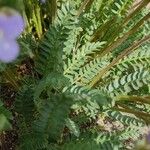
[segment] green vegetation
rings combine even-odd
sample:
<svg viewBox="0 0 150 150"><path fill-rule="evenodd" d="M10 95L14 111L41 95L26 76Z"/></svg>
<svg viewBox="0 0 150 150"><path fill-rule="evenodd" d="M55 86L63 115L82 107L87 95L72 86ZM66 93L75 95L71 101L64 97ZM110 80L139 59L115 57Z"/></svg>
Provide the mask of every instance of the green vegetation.
<svg viewBox="0 0 150 150"><path fill-rule="evenodd" d="M147 7L149 0L142 0L141 3L135 4L133 0L75 0L48 0L44 3L34 0L23 0L18 5L21 10L19 10L25 18L27 27L24 32L18 40L21 48L20 56L12 63L6 64L0 62L0 87L10 86L16 93L13 110L17 114L18 140L18 145L16 145L16 150L118 150L133 149L133 142L126 146L125 142L129 139L138 140L142 127L150 125L150 21L150 13ZM5 95L0 93L0 132L10 128L13 117L10 112L10 110L5 108ZM29 64L30 68L28 72L21 75L18 73L18 69L24 62ZM108 124L117 124L115 128L111 127L109 128ZM13 4L9 6L13 7Z"/></svg>

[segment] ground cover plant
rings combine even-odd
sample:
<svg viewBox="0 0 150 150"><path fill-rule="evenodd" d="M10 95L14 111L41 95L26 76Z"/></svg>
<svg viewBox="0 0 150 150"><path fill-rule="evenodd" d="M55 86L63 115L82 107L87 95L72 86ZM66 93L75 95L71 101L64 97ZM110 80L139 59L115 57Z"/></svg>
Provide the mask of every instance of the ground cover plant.
<svg viewBox="0 0 150 150"><path fill-rule="evenodd" d="M149 126L150 122L150 32L150 21L149 0L83 0L38 0L0 0L0 148L5 150L9 149L20 150L114 150L137 149L150 149L150 135L147 130L147 135L143 143L135 144L144 134L143 130Z"/></svg>

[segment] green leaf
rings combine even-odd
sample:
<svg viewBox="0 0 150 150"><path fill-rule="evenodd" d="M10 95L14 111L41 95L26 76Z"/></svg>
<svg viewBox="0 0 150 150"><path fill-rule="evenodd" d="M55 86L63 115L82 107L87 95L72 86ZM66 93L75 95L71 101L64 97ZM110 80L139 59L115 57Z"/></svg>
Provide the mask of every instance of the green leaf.
<svg viewBox="0 0 150 150"><path fill-rule="evenodd" d="M72 134L73 134L77 137L79 137L80 133L79 127L78 127L76 123L75 125L75 122L68 118L67 120L66 118L66 126L68 127Z"/></svg>
<svg viewBox="0 0 150 150"><path fill-rule="evenodd" d="M4 131L5 130L11 129L12 127L6 116L4 114L0 114L0 132Z"/></svg>

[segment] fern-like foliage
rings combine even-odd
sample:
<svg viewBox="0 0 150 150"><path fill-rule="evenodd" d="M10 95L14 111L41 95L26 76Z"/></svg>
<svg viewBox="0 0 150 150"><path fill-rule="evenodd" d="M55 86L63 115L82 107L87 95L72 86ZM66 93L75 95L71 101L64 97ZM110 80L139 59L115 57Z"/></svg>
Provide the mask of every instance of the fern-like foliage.
<svg viewBox="0 0 150 150"><path fill-rule="evenodd" d="M63 96L59 95L61 96L54 96L50 98L52 99L47 99L45 103L44 101L43 107L40 108L39 112L39 116L37 120L36 122L35 120L35 129L37 129L37 132L50 135L49 140L56 140L60 137L61 133L63 130L65 124L65 120L67 119L69 113L72 100L62 95ZM57 118L58 118L58 120L54 119Z"/></svg>
<svg viewBox="0 0 150 150"><path fill-rule="evenodd" d="M24 0L24 14L28 22L28 27L26 32L19 40L22 49L20 58L16 62L15 71L12 73L13 68L9 64L5 65L0 62L0 76L1 74L0 83L7 84L11 83L17 92L14 107L15 111L18 115L17 120L19 139L18 149L25 150L101 150L110 150L131 149L133 145L129 148L124 144L130 137L135 140L138 139L140 128L150 123L150 104L149 100L150 84L150 57L149 42L150 38L149 33L149 12L144 8L150 1L144 0L135 7L133 0L85 0L69 1L65 0L61 1L48 1L44 4L34 0L34 4L30 1ZM32 60L32 71L28 75L21 79L12 75L17 74L17 67L26 56ZM0 118L3 122L2 127L0 124L0 131L9 124L7 120L12 119L10 114L0 103ZM32 8L33 12L28 12L28 8ZM51 14L46 11L50 9ZM121 128L116 125L120 124Z"/></svg>
<svg viewBox="0 0 150 150"><path fill-rule="evenodd" d="M63 57L63 52L62 48L66 45L66 40L72 31L71 30L76 27L71 25L74 25L72 24L77 22L75 18L74 19L75 13L76 12L72 11L72 6L71 8L68 2L66 6L63 5L61 10L62 11L58 12L58 17L56 20L56 22L50 29L46 34L39 47L40 51L39 52L39 57L37 63L38 72L42 74L47 74L53 71L60 72L60 74L63 70L63 62L62 55ZM41 66L45 65L46 66L45 69ZM54 65L55 63L55 67ZM50 42L52 43L49 43Z"/></svg>
<svg viewBox="0 0 150 150"><path fill-rule="evenodd" d="M78 144L78 149L119 149L124 148L124 144L117 144L118 142L125 141L131 134L136 140L137 130L145 125L146 118L142 117L138 117L138 104L136 104L135 111L132 112L129 106L134 102L128 103L122 102L123 106L120 99L118 103L118 97L125 95L131 95L148 84L150 79L149 70L149 51L147 44L142 46L143 42L139 38L145 38L145 41L149 39L148 35L148 31L146 26L141 27L145 20L148 25L147 17L148 13L142 12L141 10L148 2L144 2L133 12L129 10L132 8L133 0L128 0L112 1L110 0L106 2L102 1L99 5L95 5L100 1L93 2L91 1L83 2L80 7L79 2L62 4L61 8L52 27L47 32L39 47L39 59L37 59L37 65L39 73L45 76L37 88L35 95L35 101L39 99L38 107L40 104L41 100L45 98L43 91L44 88L48 96L51 96L51 92L52 88L57 89L59 92L63 90L64 94L70 95L74 99L70 108L75 114L65 122L70 133L74 140L62 146L52 145L53 149L76 149ZM84 123L89 120L96 119L98 114L104 112L107 117L119 122L128 128L118 132L120 138L116 138L113 143L111 138L106 137L103 141L101 136L99 136L99 142L91 135L91 137L80 140L83 134L81 128ZM50 73L51 71L62 73L58 81L52 83L54 75ZM67 82L63 83L64 76L70 80ZM57 88L59 84L57 83L62 80L62 84L61 88ZM112 99L108 99L102 93L109 95ZM64 137L68 139L68 133L66 133ZM88 130L91 129L96 130L89 126ZM137 42L132 46L133 41ZM79 11L75 9L79 7ZM80 12L82 8L84 12ZM98 14L96 18L94 14ZM141 31L137 33L138 29Z"/></svg>

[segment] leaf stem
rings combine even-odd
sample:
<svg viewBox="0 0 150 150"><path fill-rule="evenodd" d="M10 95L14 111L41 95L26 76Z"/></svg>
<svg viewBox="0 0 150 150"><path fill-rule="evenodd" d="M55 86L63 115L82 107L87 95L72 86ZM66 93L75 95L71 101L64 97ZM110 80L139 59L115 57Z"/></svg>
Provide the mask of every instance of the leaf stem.
<svg viewBox="0 0 150 150"><path fill-rule="evenodd" d="M147 36L146 36L142 39L133 44L132 46L124 50L117 58L113 59L113 61L107 66L102 70L93 78L89 84L89 86L90 88L96 85L105 73L111 68L121 59L127 55L129 55L132 51L136 49L144 43L149 40L150 40L150 35L149 35Z"/></svg>
<svg viewBox="0 0 150 150"><path fill-rule="evenodd" d="M10 83L15 89L16 90L20 89L19 88L19 86L15 78L15 76L13 72L11 71L13 70L6 70L3 74L5 78L9 83L10 81Z"/></svg>
<svg viewBox="0 0 150 150"><path fill-rule="evenodd" d="M94 1L95 0L84 0L84 1L81 5L78 11L77 16L80 16L83 11L85 8L90 6Z"/></svg>
<svg viewBox="0 0 150 150"><path fill-rule="evenodd" d="M127 96L120 96L116 98L120 101L127 101L138 102L148 104L150 104L150 98L148 98L137 96L129 96L125 95Z"/></svg>
<svg viewBox="0 0 150 150"><path fill-rule="evenodd" d="M121 103L117 104L121 107L123 108L119 108L115 106L114 108L113 106L113 109L119 111L127 113L133 114L139 118L141 117L144 118L142 117L146 118L150 118L150 114L144 112L138 111L131 109L125 105L123 104L119 104Z"/></svg>

